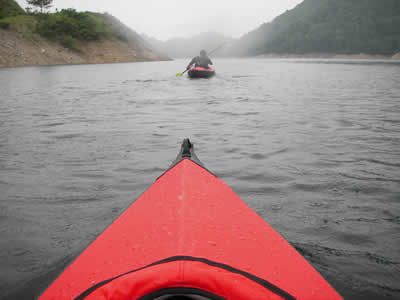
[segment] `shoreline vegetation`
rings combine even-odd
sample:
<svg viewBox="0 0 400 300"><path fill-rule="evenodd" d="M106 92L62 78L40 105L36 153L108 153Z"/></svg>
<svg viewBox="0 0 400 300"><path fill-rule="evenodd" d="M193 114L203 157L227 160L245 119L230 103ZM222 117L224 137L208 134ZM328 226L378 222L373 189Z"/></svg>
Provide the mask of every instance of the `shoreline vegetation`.
<svg viewBox="0 0 400 300"><path fill-rule="evenodd" d="M73 9L65 9L51 13L26 12L13 0L3 0L0 4L0 67L11 67L41 65L108 63L133 62L170 60L170 58L157 51L138 34L114 17L106 13L80 12Z"/></svg>

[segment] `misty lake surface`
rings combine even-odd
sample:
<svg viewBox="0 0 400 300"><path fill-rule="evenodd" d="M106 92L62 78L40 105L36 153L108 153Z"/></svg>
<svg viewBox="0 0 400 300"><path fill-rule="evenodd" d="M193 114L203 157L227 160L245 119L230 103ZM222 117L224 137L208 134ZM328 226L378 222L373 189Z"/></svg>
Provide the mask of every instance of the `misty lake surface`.
<svg viewBox="0 0 400 300"><path fill-rule="evenodd" d="M0 69L0 299L33 299L54 279L56 275L139 196L144 192L175 158L183 138L189 137L195 145L197 155L207 167L228 184L251 207L280 233L347 299L400 299L400 63L379 61L294 60L254 59L214 59L217 76L208 80L174 76L184 70L188 60L123 64L34 67Z"/></svg>

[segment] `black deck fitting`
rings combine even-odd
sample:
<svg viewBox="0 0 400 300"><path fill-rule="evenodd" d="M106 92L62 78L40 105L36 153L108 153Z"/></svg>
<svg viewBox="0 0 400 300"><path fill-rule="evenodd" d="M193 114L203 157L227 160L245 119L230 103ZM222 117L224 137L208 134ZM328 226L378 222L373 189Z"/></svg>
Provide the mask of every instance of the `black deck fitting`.
<svg viewBox="0 0 400 300"><path fill-rule="evenodd" d="M187 138L183 140L182 147L182 158L191 158L192 156L192 144L188 138Z"/></svg>

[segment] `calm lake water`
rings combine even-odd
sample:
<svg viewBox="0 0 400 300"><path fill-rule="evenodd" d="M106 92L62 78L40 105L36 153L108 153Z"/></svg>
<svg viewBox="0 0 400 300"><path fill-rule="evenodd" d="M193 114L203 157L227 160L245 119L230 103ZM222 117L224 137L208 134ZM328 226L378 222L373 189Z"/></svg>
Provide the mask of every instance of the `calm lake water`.
<svg viewBox="0 0 400 300"><path fill-rule="evenodd" d="M197 155L207 167L232 187L240 197L287 239L346 299L400 299L400 63L372 61L229 59L215 59L217 76L209 80L192 80L174 75L184 70L187 60L129 64L61 66L0 69L0 299L32 299L55 278L59 271L75 257L148 187L174 160L184 137L189 137L194 142Z"/></svg>

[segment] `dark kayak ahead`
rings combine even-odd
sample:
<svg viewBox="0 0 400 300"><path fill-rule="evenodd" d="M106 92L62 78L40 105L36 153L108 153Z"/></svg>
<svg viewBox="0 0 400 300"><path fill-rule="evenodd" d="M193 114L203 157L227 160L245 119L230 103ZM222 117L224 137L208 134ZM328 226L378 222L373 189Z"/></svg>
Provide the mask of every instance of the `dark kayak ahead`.
<svg viewBox="0 0 400 300"><path fill-rule="evenodd" d="M249 300L272 299L342 299L339 295L317 271L278 233L248 206L221 180L206 169L195 155L192 144L186 139L176 160L171 167L154 182L152 186L101 234L50 286L41 296L39 300L64 299L88 300L93 299L158 299L208 299L217 300L228 299Z"/></svg>
<svg viewBox="0 0 400 300"><path fill-rule="evenodd" d="M188 76L191 78L209 78L215 75L215 71L214 69L210 67L206 68L200 67L191 67L188 72Z"/></svg>

